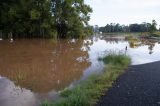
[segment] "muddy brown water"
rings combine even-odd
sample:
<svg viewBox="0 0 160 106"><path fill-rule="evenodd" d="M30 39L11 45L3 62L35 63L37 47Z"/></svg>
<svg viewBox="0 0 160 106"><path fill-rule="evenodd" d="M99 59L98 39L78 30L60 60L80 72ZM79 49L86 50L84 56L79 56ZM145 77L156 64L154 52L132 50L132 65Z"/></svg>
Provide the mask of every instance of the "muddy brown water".
<svg viewBox="0 0 160 106"><path fill-rule="evenodd" d="M115 38L97 37L93 37L83 40L78 40L74 39L68 40L60 40L54 41L56 40L42 39L17 39L12 42L5 40L0 40L0 106L35 106L39 105L44 101L53 101L57 99L58 92L63 89L67 87L72 87L76 85L81 80L85 80L90 74L103 72L104 64L98 61L98 58L103 56L111 52L122 52L127 54L131 56L132 60L132 65L138 64L142 64L156 61L160 61L160 46L159 41L148 40L144 39L135 41L127 41L123 38ZM127 45L127 51L125 49Z"/></svg>

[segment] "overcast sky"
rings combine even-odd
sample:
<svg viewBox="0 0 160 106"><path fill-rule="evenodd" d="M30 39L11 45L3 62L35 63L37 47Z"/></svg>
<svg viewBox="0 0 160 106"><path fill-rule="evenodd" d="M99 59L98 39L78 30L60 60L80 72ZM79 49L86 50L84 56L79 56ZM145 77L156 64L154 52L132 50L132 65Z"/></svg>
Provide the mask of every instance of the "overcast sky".
<svg viewBox="0 0 160 106"><path fill-rule="evenodd" d="M125 24L136 23L147 22L151 22L151 20L155 19L159 25L160 23L160 0L85 0L86 3L90 5L93 9L93 13L91 15L91 19L89 23L92 25L95 25L104 26L108 23L112 23L110 22L116 23Z"/></svg>

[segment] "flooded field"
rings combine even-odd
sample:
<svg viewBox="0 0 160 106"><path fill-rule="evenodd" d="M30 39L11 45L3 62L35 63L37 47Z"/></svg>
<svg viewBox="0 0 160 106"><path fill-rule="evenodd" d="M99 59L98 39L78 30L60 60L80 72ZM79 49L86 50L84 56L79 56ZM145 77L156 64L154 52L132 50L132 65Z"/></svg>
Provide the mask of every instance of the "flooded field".
<svg viewBox="0 0 160 106"><path fill-rule="evenodd" d="M11 42L7 40L0 40L0 106L37 106L43 101L48 100L46 101L54 100L58 98L57 93L67 87L71 87L78 83L81 80L83 80L89 76L90 74L103 72L102 71L104 67L103 63L98 61L98 58L112 52L120 53L124 53L132 58L132 65L148 63L160 60L160 42L158 41L143 39L131 40L127 41L122 37L94 37L83 40L78 40L74 39L70 40L60 40L38 39L18 39Z"/></svg>

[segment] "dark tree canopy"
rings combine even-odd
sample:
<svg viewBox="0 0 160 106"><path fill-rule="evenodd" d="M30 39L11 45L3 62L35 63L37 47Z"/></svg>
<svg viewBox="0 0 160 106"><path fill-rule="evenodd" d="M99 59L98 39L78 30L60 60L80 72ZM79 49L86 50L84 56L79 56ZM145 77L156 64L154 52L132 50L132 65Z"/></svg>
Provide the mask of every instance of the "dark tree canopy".
<svg viewBox="0 0 160 106"><path fill-rule="evenodd" d="M84 0L1 0L0 5L1 12L0 13L0 28L1 36L6 37L11 34L14 37L46 37L44 38L51 37L57 37L61 38L72 37L82 37L89 34L85 32L92 32L90 27L88 26L88 22L90 18L90 14L92 10L89 5L84 4Z"/></svg>
<svg viewBox="0 0 160 106"><path fill-rule="evenodd" d="M157 30L156 27L156 22L154 19L152 23L148 23L144 22L140 24L134 23L136 24L125 25L121 25L117 23L117 24L114 23L108 24L104 27L100 27L99 30L101 32L105 33L120 32L149 32Z"/></svg>
<svg viewBox="0 0 160 106"><path fill-rule="evenodd" d="M99 30L101 32L106 33L119 32L129 32L129 26L121 25L119 23L115 24L116 23L112 23L108 24L104 27L100 27Z"/></svg>

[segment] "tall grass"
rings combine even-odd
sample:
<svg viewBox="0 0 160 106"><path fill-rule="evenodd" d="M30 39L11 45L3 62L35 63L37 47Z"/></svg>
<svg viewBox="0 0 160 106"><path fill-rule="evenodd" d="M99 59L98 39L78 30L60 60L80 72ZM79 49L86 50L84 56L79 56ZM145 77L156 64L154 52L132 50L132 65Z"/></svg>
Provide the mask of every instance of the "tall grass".
<svg viewBox="0 0 160 106"><path fill-rule="evenodd" d="M112 87L113 82L121 75L128 66L129 65L131 61L129 57L125 55L121 54L118 55L114 54L109 54L109 55L103 58L100 58L99 61L103 61L106 65L106 68L103 74L99 75L93 75L87 80L82 82L76 87L72 89L66 89L60 93L60 94L62 98L58 101L54 103L44 103L43 106L90 106L95 105L102 95L104 95L104 91L108 90L111 86Z"/></svg>

